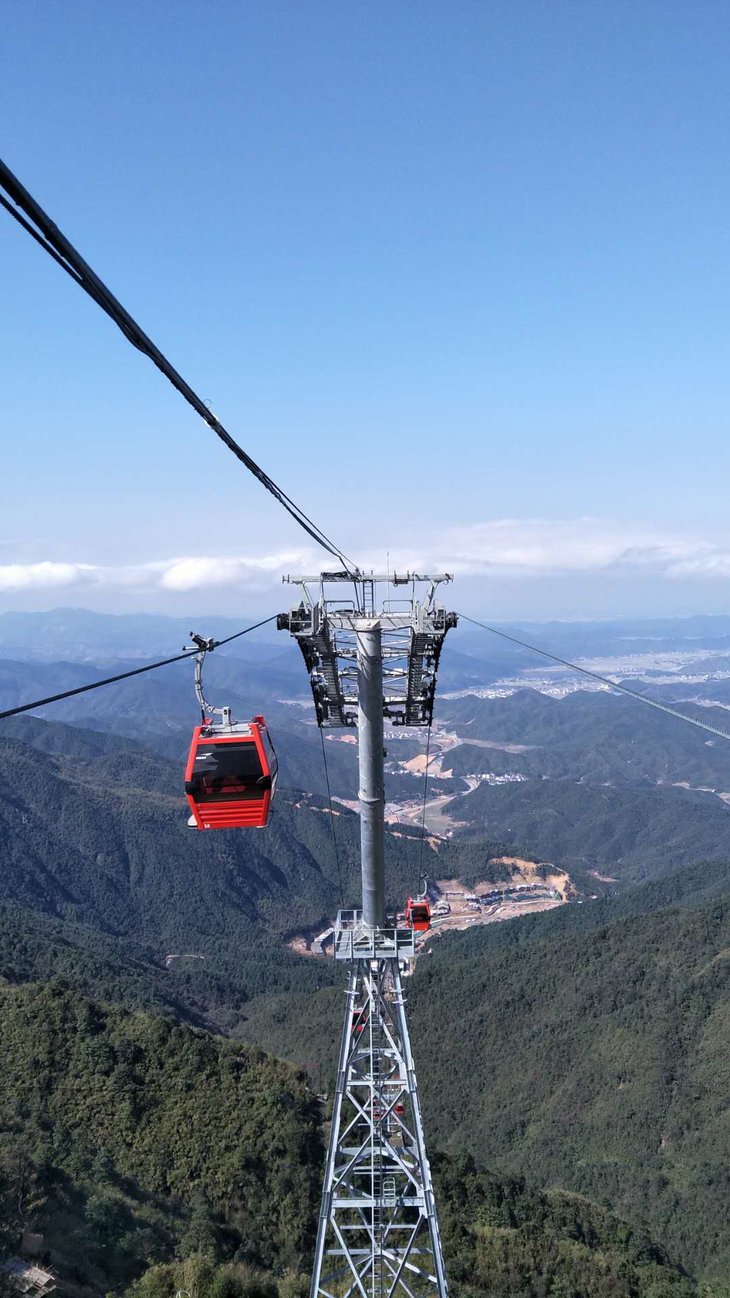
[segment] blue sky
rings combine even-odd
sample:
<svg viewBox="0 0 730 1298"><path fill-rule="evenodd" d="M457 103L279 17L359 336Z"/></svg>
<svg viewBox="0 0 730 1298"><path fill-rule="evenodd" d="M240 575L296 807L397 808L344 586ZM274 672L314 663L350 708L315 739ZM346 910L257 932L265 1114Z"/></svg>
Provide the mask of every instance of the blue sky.
<svg viewBox="0 0 730 1298"><path fill-rule="evenodd" d="M4 6L0 85L5 160L239 440L346 551L366 563L450 565L460 577L460 605L495 616L558 617L730 610L730 525L727 520L730 209L730 12L723 3L503 0L499 3L220 2L17 0ZM80 604L98 608L220 611L277 605L279 571L320 563L306 539L84 294L0 211L4 438L0 538L0 608Z"/></svg>

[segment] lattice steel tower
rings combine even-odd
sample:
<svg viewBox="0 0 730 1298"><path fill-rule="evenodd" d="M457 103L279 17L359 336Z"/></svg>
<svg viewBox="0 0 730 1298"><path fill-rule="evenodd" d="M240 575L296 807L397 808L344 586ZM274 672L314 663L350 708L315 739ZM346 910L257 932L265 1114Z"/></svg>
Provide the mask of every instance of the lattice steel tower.
<svg viewBox="0 0 730 1298"><path fill-rule="evenodd" d="M386 915L384 877L384 718L393 725L424 726L431 724L438 662L444 637L457 618L434 601L438 585L450 577L379 576L336 572L315 577L285 578L302 586L301 604L277 621L298 640L309 672L319 726L357 726L359 745L359 795L362 871L362 910L340 911L335 928L335 958L349 964L348 988L310 1298L447 1298L447 1284L401 981L401 964L416 955L414 929ZM388 601L376 612L375 593L378 582L412 587L409 600ZM324 598L329 582L354 584L355 601ZM416 584L428 582L425 599L416 600ZM319 584L319 598L313 600L308 587Z"/></svg>

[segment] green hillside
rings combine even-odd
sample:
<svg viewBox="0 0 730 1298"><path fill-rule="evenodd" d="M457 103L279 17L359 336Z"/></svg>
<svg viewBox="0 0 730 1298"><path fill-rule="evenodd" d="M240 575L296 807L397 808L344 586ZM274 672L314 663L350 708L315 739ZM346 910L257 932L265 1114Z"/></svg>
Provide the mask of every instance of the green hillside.
<svg viewBox="0 0 730 1298"><path fill-rule="evenodd" d="M18 903L148 942L159 950L193 937L238 943L251 925L260 924L282 933L330 916L340 901L329 818L309 808L297 809L282 792L270 827L265 834L201 834L188 830L179 766L135 747L99 755L49 755L8 740L1 740L0 753L12 784L0 811L0 833L10 897ZM355 818L345 811L337 817L345 885L354 891L357 875ZM410 845L406 839L402 848L401 887L405 887Z"/></svg>
<svg viewBox="0 0 730 1298"><path fill-rule="evenodd" d="M56 1266L78 1284L97 1287L127 1282L147 1263L207 1245L269 1268L297 1267L311 1249L313 1217L322 1170L318 1112L303 1081L291 1068L261 1053L142 1013L102 1007L58 984L20 988L0 985L0 1156L16 1212L15 1229L33 1224L42 1229Z"/></svg>
<svg viewBox="0 0 730 1298"><path fill-rule="evenodd" d="M435 1160L435 1181L449 1271L450 1291L458 1298L511 1298L515 1295L543 1297L561 1294L574 1298L606 1298L610 1295L640 1298L686 1298L695 1286L669 1263L665 1251L654 1243L645 1229L630 1226L596 1204L561 1191L536 1192L521 1179L499 1178L484 1173L469 1154L451 1158L440 1156Z"/></svg>
<svg viewBox="0 0 730 1298"><path fill-rule="evenodd" d="M498 1180L477 1167L471 1158L450 1159L440 1154L434 1161L435 1188L441 1207L440 1214L450 1293L455 1298L541 1298L559 1294L577 1298L689 1298L697 1292L691 1281L669 1262L665 1254L642 1229L634 1229L593 1203L571 1194L531 1190L521 1179ZM171 1298L187 1284L201 1298L277 1298L276 1288L231 1265L216 1266L199 1255L182 1264L152 1267L132 1290L129 1298ZM292 1276L277 1287L281 1298L293 1298L296 1282ZM308 1292L306 1275L299 1278L301 1298Z"/></svg>
<svg viewBox="0 0 730 1298"><path fill-rule="evenodd" d="M0 971L13 982L62 976L83 993L167 1013L222 1032L236 1032L249 1013L249 1002L269 993L309 994L337 980L335 966L293 954L285 944L292 934L327 927L343 901L354 904L360 888L359 820L341 807L335 817L338 859L335 855L330 818L322 799L279 791L273 818L266 832L200 834L186 828L187 809L180 792L180 767L131 741L32 719L28 724L29 745L0 738L0 757L10 775L8 792L0 807L0 849L3 872L3 898L0 902ZM391 904L397 907L418 884L422 857L418 830L404 830L386 841ZM504 844L477 841L443 845L439 856L426 844L422 859L427 872L482 876L490 857L504 854Z"/></svg>
<svg viewBox="0 0 730 1298"><path fill-rule="evenodd" d="M730 1277L730 1234L727 1227L730 1151L725 1050L730 1022L730 900L699 901L691 885L701 891L703 870L709 896L728 888L728 865L689 870L687 880L648 884L612 899L443 938L421 959L406 992L429 1137L452 1153L471 1152L500 1176L523 1175L533 1184L556 1185L607 1204L631 1222L642 1222L695 1274ZM303 1065L326 1084L331 1078L343 1010L341 992L333 987L312 997L275 995L258 999L241 1031L244 1037ZM684 906L651 913L652 903L666 901L666 892Z"/></svg>
<svg viewBox="0 0 730 1298"><path fill-rule="evenodd" d="M23 1227L42 1231L48 1258L66 1292L84 1295L131 1285L134 1298L168 1298L190 1281L198 1298L293 1298L306 1290L324 1153L319 1109L298 1074L265 1054L142 1013L101 1006L59 984L0 988L0 1009L4 1027L0 1050L0 1254L12 1250ZM530 1298L558 1292L577 1298L656 1298L657 1293L692 1298L695 1289L644 1231L631 1228L596 1205L564 1194L540 1192L521 1179L488 1176L472 1159L437 1156L433 1159L453 1298L475 1298L519 1292Z"/></svg>
<svg viewBox="0 0 730 1298"><path fill-rule="evenodd" d="M498 786L482 785L458 801L458 816L471 826L464 833L498 839L514 846L525 844L543 860L552 860L564 866L601 867L627 884L671 873L680 866L700 860L720 860L726 856L730 821L730 809L715 795L670 788L616 788L563 781L537 780Z"/></svg>
<svg viewBox="0 0 730 1298"><path fill-rule="evenodd" d="M240 1021L246 996L246 966L228 976L211 968L205 960L183 958L166 965L153 951L127 938L113 936L86 925L45 915L29 909L0 901L0 977L10 983L61 980L86 995L122 1004L127 1008L146 1009L180 1019L193 1025L226 1032ZM277 967L277 985L306 982L300 961L282 954Z"/></svg>
<svg viewBox="0 0 730 1298"><path fill-rule="evenodd" d="M725 742L629 699L605 692L578 691L558 700L532 690L520 690L507 698L481 699L474 696L442 701L439 715L448 720L464 742L445 754L442 769L458 774L519 772L533 779L554 779L625 785L687 782L690 786L730 791L730 746ZM687 712L724 728L725 712L688 702L678 705ZM469 741L519 745L523 751L508 752ZM639 690L662 697L660 688L639 682Z"/></svg>
<svg viewBox="0 0 730 1298"><path fill-rule="evenodd" d="M0 841L5 867L5 899L37 911L78 922L142 943L159 954L197 946L210 958L246 960L245 944L267 932L283 938L304 928L330 922L340 904L355 904L360 888L359 821L348 809L339 806L334 819L340 865L335 856L330 817L322 800L280 790L267 832L201 834L188 829L180 766L135 744L36 721L28 734L33 746L0 737L0 757L8 773L8 793L0 808ZM390 903L399 906L420 880L421 848L419 831L405 828L385 837ZM424 868L432 874L442 869L482 869L491 856L504 852L504 842L444 845L438 855L427 843L423 855Z"/></svg>
<svg viewBox="0 0 730 1298"><path fill-rule="evenodd" d="M206 1253L211 1298L245 1298L246 1275L296 1269L311 1247L322 1151L321 1115L300 1077L261 1053L261 1046L305 1068L318 1091L329 1086L343 1010L341 971L331 962L295 957L284 945L292 932L330 921L341 897L329 820L320 801L282 793L267 834L198 835L187 830L177 767L135 744L36 721L29 734L34 746L0 740L10 789L0 811L5 900L0 907L3 1036L0 1077L0 1142L5 1181L25 1175L69 1281L96 1292L127 1286L152 1266L138 1298L173 1298L183 1259ZM727 813L719 801L672 790L601 790L544 780L532 786L565 792L560 833L572 833L569 798L581 833L592 841L614 823L611 851L623 851L621 877L650 880L602 900L442 939L421 960L406 989L431 1147L449 1155L435 1157L454 1298L518 1292L529 1298L650 1298L694 1292L666 1260L717 1283L730 1277L730 1248L725 1220L730 1144L724 1081L730 930L727 862L695 866L709 822L720 843ZM458 839L425 849L424 862L432 876L481 877L505 845L491 819L492 839ZM387 836L392 900L401 900L417 880L421 849L416 831ZM344 810L335 818L344 896L358 895L358 819ZM297 1228L287 1234L278 1205L290 1193L286 1159L293 1159ZM246 1199L271 1166L264 1224ZM558 832L545 812L528 820L540 855L553 855L538 835ZM231 1033L246 1044L224 1043L195 1028ZM657 798L655 818L631 800Z"/></svg>
<svg viewBox="0 0 730 1298"><path fill-rule="evenodd" d="M476 933L468 954L452 961L446 943L420 965L408 997L429 1130L447 1149L472 1149L499 1173L522 1173L543 1184L556 1184L606 1202L631 1221L642 1220L692 1271L730 1274L730 1243L726 1212L730 1187L730 1113L727 1102L726 1046L730 1027L730 903L727 899L688 912L673 910L618 921L592 932L481 953ZM469 1070L454 1067L455 1061L469 1058Z"/></svg>

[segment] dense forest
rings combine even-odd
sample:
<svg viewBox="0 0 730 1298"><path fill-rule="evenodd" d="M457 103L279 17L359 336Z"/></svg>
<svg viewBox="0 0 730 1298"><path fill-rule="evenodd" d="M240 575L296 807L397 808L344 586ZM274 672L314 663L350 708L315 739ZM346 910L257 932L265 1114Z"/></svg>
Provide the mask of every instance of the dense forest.
<svg viewBox="0 0 730 1298"><path fill-rule="evenodd" d="M97 1004L58 980L45 985L0 986L0 1006L4 1027L0 1050L0 1248L10 1252L22 1229L39 1229L66 1291L84 1296L111 1287L130 1290L130 1298L168 1298L194 1279L197 1298L295 1298L306 1291L305 1269L312 1247L324 1149L321 1109L301 1075L264 1053L153 1016ZM454 1298L481 1298L485 1293L578 1296L587 1291L599 1298L655 1298L658 1293L691 1298L696 1288L645 1231L632 1229L605 1210L578 1197L530 1188L523 1179L489 1176L472 1157L439 1155L433 1160Z"/></svg>
<svg viewBox="0 0 730 1298"><path fill-rule="evenodd" d="M730 774L730 756L723 741L654 710L637 706L636 701L604 691L579 690L557 699L533 689L518 689L507 697L487 699L468 696L440 701L439 713L464 741L445 756L444 768L457 774L487 770L519 771L533 779L567 779L597 785L608 783L621 787L644 784L685 782L693 787L727 788ZM697 705L690 696L680 709L724 728L723 709ZM661 687L639 683L639 689L661 698ZM683 694L693 696L698 687L685 685ZM712 681L713 693L724 683ZM489 747L478 748L478 741L488 741ZM507 750L497 747L501 742L509 746ZM675 686L671 696L682 692Z"/></svg>
<svg viewBox="0 0 730 1298"><path fill-rule="evenodd" d="M469 1151L499 1175L524 1175L541 1185L559 1185L610 1205L631 1221L642 1221L692 1273L715 1279L730 1274L726 1205L730 1194L725 1053L730 1023L730 903L727 899L728 864L690 870L689 877L644 885L615 899L557 911L442 939L421 959L406 992L429 1133L450 1152ZM329 1080L342 1013L342 997L334 987L310 997L273 994L256 1001L241 1033ZM701 891L704 873L709 894L724 890L725 900L697 899L692 884ZM666 896L682 905L655 910L651 902L667 905Z"/></svg>
<svg viewBox="0 0 730 1298"><path fill-rule="evenodd" d="M341 902L353 904L359 890L359 832L357 816L342 806L336 810L337 866L330 819L320 798L282 790L266 835L194 835L187 828L179 765L127 740L119 747L107 736L37 722L27 743L0 737L0 757L13 772L13 790L0 808L0 841L7 864L7 900L143 941L159 949L192 935L211 946L211 934L223 946L262 928L281 935L331 919ZM428 843L422 855L419 831L403 827L385 839L391 905L401 905L419 878L419 865L429 872L482 870L505 851L505 842L443 843L438 852Z"/></svg>
<svg viewBox="0 0 730 1298"><path fill-rule="evenodd" d="M74 1282L93 1289L128 1283L151 1261L208 1249L262 1268L298 1270L311 1249L322 1157L318 1109L302 1075L259 1050L241 1046L157 1017L116 1007L101 1007L57 981L43 986L0 986L3 1031L0 1046L0 1150L20 1228L39 1223L58 1267Z"/></svg>
<svg viewBox="0 0 730 1298"><path fill-rule="evenodd" d="M493 787L483 784L459 800L459 814L467 822L463 833L475 834L474 825L488 825L492 835L516 849L525 844L542 859L556 861L566 868L590 866L609 872L622 882L631 883L660 876L684 864L703 859L724 859L730 826L730 808L712 793L665 787L623 788L592 786L584 782L536 780Z"/></svg>
<svg viewBox="0 0 730 1298"><path fill-rule="evenodd" d="M727 1125L726 1049L730 1024L730 903L727 899L685 913L671 910L615 923L563 941L535 942L482 957L477 944L473 955L454 962L438 953L419 971L408 999L415 1033L428 1049L419 1050L420 1077L431 1131L451 1150L472 1146L496 1171L529 1173L542 1184L557 1184L607 1202L631 1220L642 1220L694 1272L727 1274L730 1262L726 1207L730 1197L730 1129ZM450 1062L466 1056L481 1080L478 1090Z"/></svg>

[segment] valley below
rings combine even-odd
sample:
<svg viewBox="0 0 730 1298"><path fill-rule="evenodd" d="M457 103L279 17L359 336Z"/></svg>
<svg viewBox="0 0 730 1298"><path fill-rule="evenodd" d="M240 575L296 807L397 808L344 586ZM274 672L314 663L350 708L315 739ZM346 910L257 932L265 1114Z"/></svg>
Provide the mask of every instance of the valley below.
<svg viewBox="0 0 730 1298"><path fill-rule="evenodd" d="M455 1298L519 1292L527 1298L725 1298L730 1270L726 1049L730 1020L729 744L602 689L575 688L567 673L535 671L520 654L511 666L467 636L452 660L444 651L434 730L388 732L386 869L389 907L396 914L427 878L434 923L407 978L408 1009ZM0 1250L17 1254L20 1229L43 1237L43 1258L69 1297L169 1298L195 1282L195 1266L216 1268L225 1298L299 1298L306 1290L343 1004L343 975L330 956L335 913L358 902L360 883L356 748L349 735L326 734L327 780L297 661L276 641L213 661L210 685L244 716L263 710L276 740L282 775L273 818L266 832L197 835L187 829L180 772L195 714L190 682L176 667L1 724L0 751L9 780L1 810L0 990L6 1027L0 1058ZM540 631L554 646L703 717L723 717L730 702L730 625L704 634L679 622L669 627L556 627ZM0 707L110 671L110 648L122 635L114 618L93 620L94 642L71 614L47 627L42 660L24 648L22 620L0 625ZM140 659L132 639L120 666ZM162 626L160 650L178 630ZM55 633L67 658L54 657Z"/></svg>

